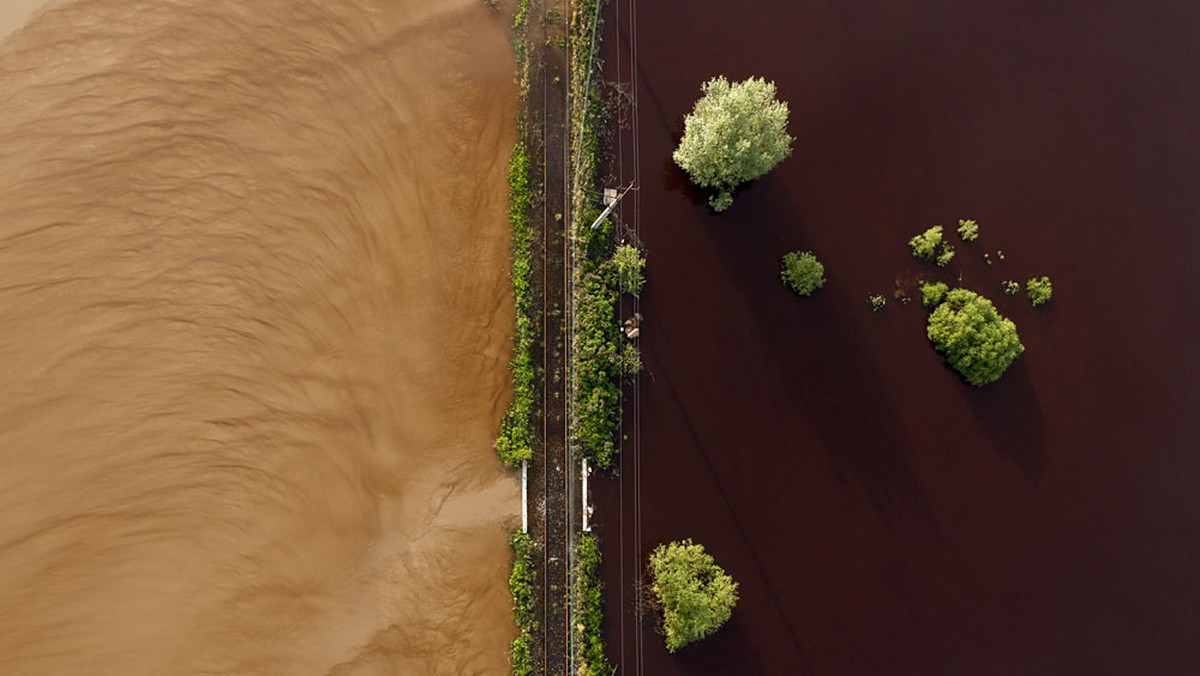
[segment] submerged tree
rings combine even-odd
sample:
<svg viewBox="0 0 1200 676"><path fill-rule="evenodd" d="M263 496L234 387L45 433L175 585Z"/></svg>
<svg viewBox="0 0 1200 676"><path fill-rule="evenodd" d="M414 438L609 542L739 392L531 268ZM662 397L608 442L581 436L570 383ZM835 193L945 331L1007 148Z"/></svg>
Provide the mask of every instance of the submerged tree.
<svg viewBox="0 0 1200 676"><path fill-rule="evenodd" d="M690 643L712 634L730 618L738 599L737 584L700 545L688 540L659 545L650 556L651 588L661 608L666 647L672 653Z"/></svg>
<svg viewBox="0 0 1200 676"><path fill-rule="evenodd" d="M968 384L979 386L995 381L1024 350L1013 322L998 313L991 301L971 291L962 288L949 291L928 318L927 334L936 349L950 366L956 370Z"/></svg>
<svg viewBox="0 0 1200 676"><path fill-rule="evenodd" d="M959 219L957 231L961 239L969 242L978 239L978 224L973 220Z"/></svg>
<svg viewBox="0 0 1200 676"><path fill-rule="evenodd" d="M807 251L803 252L788 252L782 259L781 280L798 295L807 296L824 285L825 279L823 275L824 267L818 260L813 253Z"/></svg>
<svg viewBox="0 0 1200 676"><path fill-rule="evenodd" d="M1051 280L1046 276L1029 279L1026 284L1026 290L1028 298L1033 306L1037 306L1048 302L1052 297L1053 290Z"/></svg>
<svg viewBox="0 0 1200 676"><path fill-rule="evenodd" d="M775 99L775 84L760 78L751 78L739 83L731 83L723 76L718 76L700 86L704 96L698 100L692 113L686 115L684 136L673 155L675 161L696 185L717 191L710 199L710 204L716 212L724 211L732 202L732 192L741 184L760 177L790 155L793 138L787 133L788 105Z"/></svg>
<svg viewBox="0 0 1200 676"><path fill-rule="evenodd" d="M927 308L934 308L941 304L949 290L947 284L939 281L934 283L923 283L919 285L919 290L922 296L922 304Z"/></svg>
<svg viewBox="0 0 1200 676"><path fill-rule="evenodd" d="M943 238L943 226L934 226L909 240L910 251L915 258L925 260L934 260L938 266L945 267L954 256L954 250L951 244Z"/></svg>

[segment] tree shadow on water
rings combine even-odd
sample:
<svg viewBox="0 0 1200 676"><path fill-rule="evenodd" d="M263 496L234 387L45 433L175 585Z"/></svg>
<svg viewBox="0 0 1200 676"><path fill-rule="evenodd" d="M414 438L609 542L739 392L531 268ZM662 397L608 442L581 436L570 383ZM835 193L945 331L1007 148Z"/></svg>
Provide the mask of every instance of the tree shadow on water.
<svg viewBox="0 0 1200 676"><path fill-rule="evenodd" d="M966 398L979 427L995 450L1016 463L1030 480L1037 483L1046 464L1045 438L1045 417L1035 394L1026 361L1018 358L997 382L978 388L970 388Z"/></svg>
<svg viewBox="0 0 1200 676"><path fill-rule="evenodd" d="M755 217L753 227L730 229L720 235L723 258L752 311L756 326L753 340L762 353L758 360L762 367L781 374L786 392L781 393L815 434L828 453L835 472L843 482L857 484L879 517L889 526L901 515L912 515L937 530L935 518L909 460L913 446L866 339L856 334L855 312L871 312L860 302L853 300L834 277L810 297L799 299L783 288L778 277L778 257L801 244L795 234L778 230L787 227L790 218Z"/></svg>

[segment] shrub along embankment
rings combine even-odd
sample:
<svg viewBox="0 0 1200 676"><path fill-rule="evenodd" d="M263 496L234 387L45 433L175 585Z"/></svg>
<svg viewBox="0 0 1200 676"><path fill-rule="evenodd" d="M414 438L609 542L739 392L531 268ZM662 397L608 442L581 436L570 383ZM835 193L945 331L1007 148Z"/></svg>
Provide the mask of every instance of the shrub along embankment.
<svg viewBox="0 0 1200 676"><path fill-rule="evenodd" d="M516 313L510 370L513 377L513 397L501 422L500 432L495 445L499 457L506 466L514 468L532 457L533 431L532 415L535 402L533 347L535 342L533 315L534 293L532 286L533 254L530 218L532 203L527 138L523 112L517 123L518 137L511 154L508 172L509 194L509 221L512 231L510 249L512 262L511 279L513 300ZM530 6L529 0L519 0L514 17L512 37L520 94L523 104L527 102L528 70L526 31Z"/></svg>
<svg viewBox="0 0 1200 676"><path fill-rule="evenodd" d="M511 251L512 260L511 283L516 315L512 357L509 365L512 375L513 398L502 420L496 447L499 457L507 466L515 468L531 457L533 440L532 415L535 399L533 349L535 340L533 319L532 260L531 231L528 223L531 201L529 182L529 160L526 152L524 126L518 123L519 136L511 154L508 174L510 207L509 219L512 230Z"/></svg>
<svg viewBox="0 0 1200 676"><path fill-rule="evenodd" d="M577 648L578 673L584 676L610 676L612 668L605 657L601 629L603 617L602 604L602 588L599 578L601 555L598 541L593 535L581 534L576 550L576 565L574 589L574 614L576 629L579 633Z"/></svg>
<svg viewBox="0 0 1200 676"><path fill-rule="evenodd" d="M518 629L518 635L511 644L511 673L515 676L524 676L533 674L533 635L536 629L536 618L533 605L536 579L533 543L529 535L518 528L514 530L510 538L514 559L508 585L513 598L513 617Z"/></svg>

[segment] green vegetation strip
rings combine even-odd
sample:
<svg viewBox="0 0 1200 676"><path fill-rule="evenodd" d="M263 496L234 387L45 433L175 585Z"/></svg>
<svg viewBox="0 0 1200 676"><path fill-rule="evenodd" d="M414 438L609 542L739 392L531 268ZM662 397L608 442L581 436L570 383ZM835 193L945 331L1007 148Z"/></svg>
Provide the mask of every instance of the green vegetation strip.
<svg viewBox="0 0 1200 676"><path fill-rule="evenodd" d="M509 190L509 219L512 230L511 252L512 260L511 282L516 315L514 343L510 364L513 380L513 398L501 422L500 434L496 442L497 453L504 464L514 468L532 456L533 431L532 426L532 414L535 398L533 352L534 346L532 272L532 249L529 215L531 203L529 183L529 162L526 152L523 126L519 125L519 137L512 151L508 172Z"/></svg>
<svg viewBox="0 0 1200 676"><path fill-rule="evenodd" d="M573 0L569 33L571 61L570 66L570 141L574 172L571 199L573 217L571 226L577 253L572 367L575 374L574 402L576 418L572 437L583 455L600 469L613 466L618 448L615 439L620 420L621 334L616 308L620 287L614 256L612 221L607 219L595 229L591 227L603 209L602 201L603 133L606 123L606 111L599 93L600 66L594 55L593 39L600 31L597 0Z"/></svg>
<svg viewBox="0 0 1200 676"><path fill-rule="evenodd" d="M517 122L518 137L511 153L507 177L509 188L509 208L508 217L512 232L510 246L512 291L516 317L514 330L513 351L509 366L513 379L513 398L501 422L500 432L495 444L498 456L505 465L515 469L524 461L531 458L534 435L532 417L535 398L533 350L535 341L533 316L534 302L532 283L533 260L530 218L532 203L527 137L523 118ZM522 100L526 99L528 74L525 32L528 19L529 0L520 0L514 17L512 39Z"/></svg>
<svg viewBox="0 0 1200 676"><path fill-rule="evenodd" d="M513 598L513 617L518 629L518 636L513 640L510 650L511 673L515 676L533 675L533 634L536 628L536 619L533 604L535 590L534 545L529 535L518 528L511 533L510 542L514 557L508 585Z"/></svg>
<svg viewBox="0 0 1200 676"><path fill-rule="evenodd" d="M585 533L580 536L576 551L576 566L574 588L574 616L579 639L576 643L578 669L575 673L585 676L610 676L612 667L605 658L602 637L602 586L599 579L601 556L599 544L595 537Z"/></svg>

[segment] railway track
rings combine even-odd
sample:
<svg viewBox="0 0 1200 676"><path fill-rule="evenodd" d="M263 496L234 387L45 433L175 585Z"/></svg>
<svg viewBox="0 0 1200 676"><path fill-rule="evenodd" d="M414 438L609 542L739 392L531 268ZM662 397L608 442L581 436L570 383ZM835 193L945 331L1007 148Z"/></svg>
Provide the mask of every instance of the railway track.
<svg viewBox="0 0 1200 676"><path fill-rule="evenodd" d="M569 226L568 97L568 70L565 43L568 6L566 0L535 0L530 7L531 19L527 42L540 75L530 82L528 111L540 111L541 174L542 200L541 227L541 305L542 367L541 448L535 459L530 485L540 491L535 529L541 553L541 582L540 665L545 676L566 676L571 673L570 593L573 552L573 464L570 460L569 384L571 275Z"/></svg>

